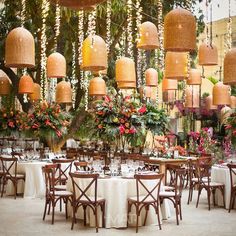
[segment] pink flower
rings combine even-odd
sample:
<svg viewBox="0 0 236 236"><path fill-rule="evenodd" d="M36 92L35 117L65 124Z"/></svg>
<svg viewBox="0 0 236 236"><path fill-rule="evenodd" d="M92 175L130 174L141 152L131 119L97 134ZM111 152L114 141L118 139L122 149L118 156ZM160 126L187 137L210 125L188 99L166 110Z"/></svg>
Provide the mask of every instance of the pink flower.
<svg viewBox="0 0 236 236"><path fill-rule="evenodd" d="M104 98L104 99L106 102L110 102L111 101L110 97L106 95Z"/></svg>
<svg viewBox="0 0 236 236"><path fill-rule="evenodd" d="M131 127L129 131L130 134L132 134L136 133L136 129L133 127Z"/></svg>
<svg viewBox="0 0 236 236"><path fill-rule="evenodd" d="M125 96L124 100L127 101L129 101L131 97L132 96Z"/></svg>
<svg viewBox="0 0 236 236"><path fill-rule="evenodd" d="M14 128L15 127L14 122L10 121L9 120L8 125L9 127Z"/></svg>
<svg viewBox="0 0 236 236"><path fill-rule="evenodd" d="M226 131L227 129L231 129L232 127L232 125L226 125L225 127Z"/></svg>
<svg viewBox="0 0 236 236"><path fill-rule="evenodd" d="M60 130L56 130L56 133L59 138L60 136L61 138L62 134Z"/></svg>
<svg viewBox="0 0 236 236"><path fill-rule="evenodd" d="M120 134L124 134L125 132L125 127L122 125L120 125L119 128Z"/></svg>
<svg viewBox="0 0 236 236"><path fill-rule="evenodd" d="M142 106L138 111L138 112L143 114L144 113L147 111L146 106Z"/></svg>

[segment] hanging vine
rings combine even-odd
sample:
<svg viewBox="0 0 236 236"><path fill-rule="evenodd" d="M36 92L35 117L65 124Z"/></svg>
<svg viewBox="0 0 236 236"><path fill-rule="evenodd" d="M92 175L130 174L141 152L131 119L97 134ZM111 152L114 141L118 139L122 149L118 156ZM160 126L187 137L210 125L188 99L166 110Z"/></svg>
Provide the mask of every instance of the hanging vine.
<svg viewBox="0 0 236 236"><path fill-rule="evenodd" d="M133 33L132 27L133 29L132 13L133 8L132 5L132 0L127 0L127 23L128 21L127 30L127 45L128 43L127 48L127 53L129 57L133 59L133 38L132 31Z"/></svg>

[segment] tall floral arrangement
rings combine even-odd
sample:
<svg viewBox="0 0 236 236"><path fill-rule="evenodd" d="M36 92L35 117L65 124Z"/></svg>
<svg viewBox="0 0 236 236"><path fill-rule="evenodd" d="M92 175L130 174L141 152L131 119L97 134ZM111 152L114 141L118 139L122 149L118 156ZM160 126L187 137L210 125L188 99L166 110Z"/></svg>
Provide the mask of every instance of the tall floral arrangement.
<svg viewBox="0 0 236 236"><path fill-rule="evenodd" d="M223 122L225 125L226 132L229 139L231 139L231 143L233 148L235 149L236 147L236 112L235 110L228 116L226 116L226 120Z"/></svg>

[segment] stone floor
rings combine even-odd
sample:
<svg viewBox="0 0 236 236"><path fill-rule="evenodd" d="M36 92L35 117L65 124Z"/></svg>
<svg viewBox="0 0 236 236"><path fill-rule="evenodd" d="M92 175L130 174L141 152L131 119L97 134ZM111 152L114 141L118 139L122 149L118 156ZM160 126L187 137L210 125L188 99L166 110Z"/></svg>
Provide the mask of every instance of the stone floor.
<svg viewBox="0 0 236 236"><path fill-rule="evenodd" d="M42 199L23 199L19 196L16 201L11 197L5 197L0 200L0 236L51 236L55 235L60 236L79 235L110 235L136 235L134 228L122 229L99 229L99 233L95 234L95 228L85 227L81 224L76 224L72 232L70 228L71 224L70 218L66 221L63 213L56 212L55 222L54 226L50 224L51 217L47 217L46 221L42 221L42 217L44 202ZM195 208L196 193L195 193L193 202L189 205L186 204L188 191L184 191L183 198L183 221L177 227L173 207L171 218L163 222L161 231L155 226L140 227L138 235L152 236L156 235L191 236L236 236L236 210L231 211L231 213L224 209L219 207L214 207L208 212L207 206L206 195L202 196L200 201L199 208Z"/></svg>

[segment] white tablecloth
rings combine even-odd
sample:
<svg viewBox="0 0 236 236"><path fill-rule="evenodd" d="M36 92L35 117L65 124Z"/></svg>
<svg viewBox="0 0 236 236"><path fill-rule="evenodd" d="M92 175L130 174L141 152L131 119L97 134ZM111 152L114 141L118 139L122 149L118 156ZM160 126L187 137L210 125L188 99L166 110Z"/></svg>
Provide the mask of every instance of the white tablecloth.
<svg viewBox="0 0 236 236"><path fill-rule="evenodd" d="M120 228L127 227L127 199L132 196L136 196L136 181L133 179L124 179L120 177L113 177L111 178L104 178L98 179L98 184L97 188L98 192L98 196L103 198L106 200L105 219L105 228ZM149 213L147 219L146 225L157 224L157 217L152 207L150 207ZM165 201L161 208L161 218L166 219L170 217L170 212L169 203ZM88 221L92 227L94 224L94 216L92 211L88 209L87 215ZM129 219L130 225L135 224L136 217L134 208L133 207ZM83 212L82 208L78 210L77 218L83 219ZM67 189L72 192L72 182L70 178L67 184ZM87 186L90 181L88 180L80 180L81 186ZM143 213L140 218L141 222L144 218L145 210L143 210ZM99 217L100 226L101 224L101 217ZM95 192L91 192L91 196L92 194Z"/></svg>
<svg viewBox="0 0 236 236"><path fill-rule="evenodd" d="M35 161L31 162L18 162L17 166L17 170L18 174L25 174L25 184L24 181L19 181L17 193L24 193L24 197L32 197L30 198L39 197L43 197L45 194L45 184L43 175L42 171L42 167L46 165L48 163L39 161ZM6 189L6 195L9 195L14 194L14 189L13 185L11 181L8 181L8 183Z"/></svg>
<svg viewBox="0 0 236 236"><path fill-rule="evenodd" d="M221 167L217 166L213 166L212 169L211 174L211 178L213 182L223 183L225 186L225 201L226 209L228 209L229 208L230 200L231 182L230 184L230 173L228 167L226 166ZM216 194L216 204L220 206L223 206L223 199L222 195L220 191L217 191ZM234 175L234 180L236 184L236 178Z"/></svg>

